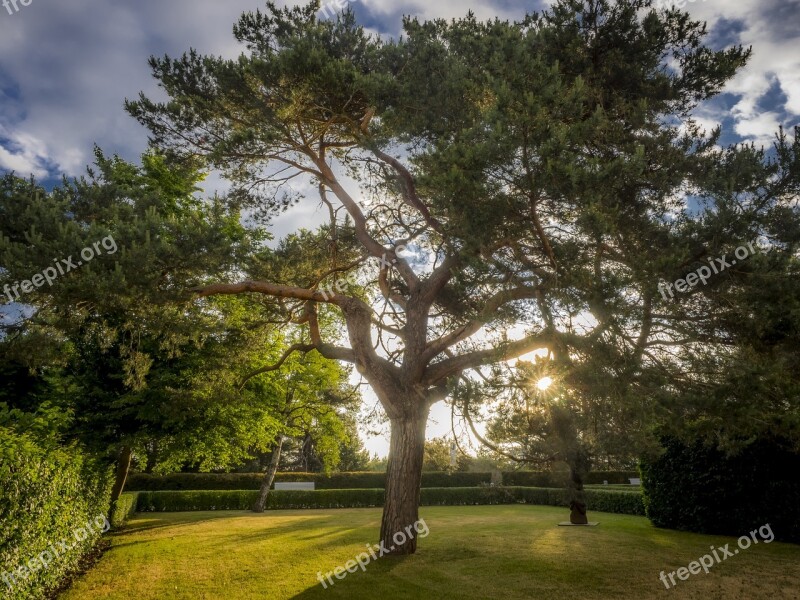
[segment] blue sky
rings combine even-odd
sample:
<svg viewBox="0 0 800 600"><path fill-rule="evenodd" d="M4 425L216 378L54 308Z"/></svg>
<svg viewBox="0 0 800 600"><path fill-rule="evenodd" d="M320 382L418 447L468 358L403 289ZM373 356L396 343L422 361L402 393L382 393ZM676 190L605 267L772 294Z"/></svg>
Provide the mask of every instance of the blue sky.
<svg viewBox="0 0 800 600"><path fill-rule="evenodd" d="M202 52L234 57L241 51L230 31L240 12L264 6L257 0L68 0L32 0L11 14L0 3L0 171L11 170L54 183L63 175L74 176L84 173L96 143L108 154L115 153L135 161L146 147L147 132L123 111L123 99L135 97L140 91L159 96L146 62L149 55L178 55L192 46ZM709 43L716 48L736 43L754 47L752 62L726 88L718 98L697 109L695 117L706 126L723 125L723 143L746 140L768 145L779 125L787 127L800 124L800 0L694 0L683 7L694 17L709 22ZM398 35L404 13L426 18L455 18L471 10L480 18L517 18L528 12L542 9L546 3L508 0L348 0L363 24L374 32L389 36ZM317 219L314 205L290 213L275 224L278 236ZM434 408L429 437L449 432L449 413L443 405ZM369 438L369 450L385 454L388 445L383 435ZM210 189L224 187L216 177L209 178Z"/></svg>

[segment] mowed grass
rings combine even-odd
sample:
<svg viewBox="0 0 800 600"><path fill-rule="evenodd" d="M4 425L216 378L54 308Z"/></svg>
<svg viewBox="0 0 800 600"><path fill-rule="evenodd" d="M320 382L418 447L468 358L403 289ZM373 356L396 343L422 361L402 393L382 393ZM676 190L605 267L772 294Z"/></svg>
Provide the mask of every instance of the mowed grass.
<svg viewBox="0 0 800 600"><path fill-rule="evenodd" d="M62 600L123 600L222 599L241 600L318 599L526 599L674 598L721 599L800 598L800 546L775 542L755 545L713 567L708 575L701 572L667 591L659 579L660 571L675 571L708 552L711 545L736 547L736 539L655 529L645 518L592 512L590 516L601 523L595 528L557 527L569 515L564 508L515 505L466 507L425 507L420 511L431 533L419 542L418 554L406 557L382 557L324 590L317 579L317 571L328 572L366 550L367 543L376 543L381 509L271 511L261 515L239 512L166 513L138 515L125 530L111 537L112 547L89 573L79 578Z"/></svg>

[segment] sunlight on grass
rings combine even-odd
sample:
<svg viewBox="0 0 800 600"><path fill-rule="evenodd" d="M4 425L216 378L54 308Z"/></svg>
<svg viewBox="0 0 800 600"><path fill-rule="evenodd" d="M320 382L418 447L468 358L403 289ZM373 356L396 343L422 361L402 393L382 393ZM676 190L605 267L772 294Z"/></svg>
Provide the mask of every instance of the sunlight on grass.
<svg viewBox="0 0 800 600"><path fill-rule="evenodd" d="M363 551L367 543L375 543L380 521L380 509L278 511L257 515L242 512L145 514L132 520L125 531L112 537L113 546L94 569L76 583L63 600L136 599L258 599L320 598L478 599L496 598L511 599L545 598L572 599L631 598L796 598L800 583L800 546L775 543L756 546L713 568L709 574L695 575L668 592L658 578L660 570L672 571L704 555L710 544L722 545L733 539L655 529L644 517L591 513L602 524L595 528L560 528L555 525L566 517L564 509L535 506L482 506L478 507L426 507L420 512L430 529L430 535L420 541L417 555L401 558L383 557L323 590L317 579L317 572L327 573Z"/></svg>

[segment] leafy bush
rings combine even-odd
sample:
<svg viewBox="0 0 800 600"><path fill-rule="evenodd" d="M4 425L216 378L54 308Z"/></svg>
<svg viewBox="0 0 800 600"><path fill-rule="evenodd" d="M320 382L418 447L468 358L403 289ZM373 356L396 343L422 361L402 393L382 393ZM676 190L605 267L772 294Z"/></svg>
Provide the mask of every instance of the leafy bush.
<svg viewBox="0 0 800 600"><path fill-rule="evenodd" d="M422 488L421 493L421 506L447 506L525 503L567 507L568 503L566 490L547 488L486 486L482 487L446 488ZM142 512L166 512L212 510L249 510L259 494L254 490L206 490L202 491L156 491L139 493L137 511ZM283 490L269 493L267 509L292 509L315 508L319 509L376 507L384 505L384 489L369 489L297 491ZM586 496L590 510L627 514L644 515L644 510L640 493L633 491L589 491Z"/></svg>
<svg viewBox="0 0 800 600"><path fill-rule="evenodd" d="M111 511L111 524L115 529L122 527L127 520L132 517L136 511L138 492L127 492L122 494Z"/></svg>
<svg viewBox="0 0 800 600"><path fill-rule="evenodd" d="M760 526L769 523L777 539L800 542L800 521L797 517L797 509L800 504L800 454L789 449L789 445L780 441L761 440L752 444L739 454L732 457L699 441L689 445L675 439L663 440L666 452L656 460L641 462L642 484L647 515L655 526L705 533L741 536Z"/></svg>
<svg viewBox="0 0 800 600"><path fill-rule="evenodd" d="M46 448L28 436L0 426L0 521L3 525L0 534L0 578L7 598L17 600L35 600L46 597L65 577L76 569L82 557L92 550L105 527L105 519L108 514L111 482L109 469L102 467L75 448ZM44 569L38 556L50 565ZM61 547L59 541L70 546Z"/></svg>
<svg viewBox="0 0 800 600"><path fill-rule="evenodd" d="M263 477L261 473L179 473L162 476L134 473L129 476L126 489L132 491L189 490L259 490ZM385 473L367 472L346 472L327 475L323 473L277 473L274 482L313 481L317 489L375 489L385 487ZM491 473L448 472L424 472L422 476L422 488L478 486L491 481ZM503 473L504 485L534 487L563 487L567 477L562 473L517 471ZM637 472L610 471L589 473L586 483L602 483L605 479L611 484L628 483L628 477L639 477Z"/></svg>

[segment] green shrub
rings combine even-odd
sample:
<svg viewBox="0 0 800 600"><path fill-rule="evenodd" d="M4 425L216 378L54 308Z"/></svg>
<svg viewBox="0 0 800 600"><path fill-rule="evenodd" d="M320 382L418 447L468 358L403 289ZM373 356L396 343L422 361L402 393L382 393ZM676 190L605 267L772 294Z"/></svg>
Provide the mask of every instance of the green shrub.
<svg viewBox="0 0 800 600"><path fill-rule="evenodd" d="M133 473L128 476L125 488L128 491L194 490L258 490L264 475L256 473L229 473L225 474L205 473L178 473L160 476L141 473Z"/></svg>
<svg viewBox="0 0 800 600"><path fill-rule="evenodd" d="M0 586L10 600L36 600L45 597L76 569L81 558L92 550L106 526L110 495L110 470L102 467L75 448L47 449L30 438L0 426L0 541ZM50 564L44 569L38 556Z"/></svg>
<svg viewBox="0 0 800 600"><path fill-rule="evenodd" d="M759 527L769 523L777 539L800 542L800 519L796 516L800 503L800 454L789 449L791 444L780 440L760 440L750 445L738 455L728 456L715 448L709 448L699 441L689 445L674 439L667 439L662 442L665 448L664 454L656 460L641 462L642 485L647 515L655 526L705 533L741 536Z"/></svg>
<svg viewBox="0 0 800 600"><path fill-rule="evenodd" d="M111 526L116 529L122 527L127 520L133 516L136 511L138 492L125 492L119 498L112 509L111 514Z"/></svg>
<svg viewBox="0 0 800 600"><path fill-rule="evenodd" d="M543 487L561 487L566 485L567 477L567 473L554 472L516 471L502 472L502 482L504 486Z"/></svg>
<svg viewBox="0 0 800 600"><path fill-rule="evenodd" d="M422 506L449 506L525 503L567 507L568 503L568 491L560 489L523 487L484 486L460 488L422 488L420 502ZM254 490L207 490L203 491L167 491L139 492L137 510L143 512L206 511L215 510L249 510L259 494ZM382 507L384 500L384 489L372 489L295 491L283 490L270 492L267 508L272 510L313 508L317 509ZM587 501L590 510L628 514L643 515L644 511L640 492L612 491L587 491Z"/></svg>
<svg viewBox="0 0 800 600"><path fill-rule="evenodd" d="M645 509L641 492L637 491L593 490L586 490L586 497L589 510L603 512L645 516Z"/></svg>

